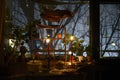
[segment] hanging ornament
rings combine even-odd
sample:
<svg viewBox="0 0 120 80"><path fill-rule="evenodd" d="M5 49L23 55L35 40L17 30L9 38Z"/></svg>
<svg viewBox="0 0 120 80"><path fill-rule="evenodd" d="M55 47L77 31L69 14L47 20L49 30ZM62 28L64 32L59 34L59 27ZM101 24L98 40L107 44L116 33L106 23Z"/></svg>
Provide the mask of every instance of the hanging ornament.
<svg viewBox="0 0 120 80"><path fill-rule="evenodd" d="M57 36L58 39L61 39L62 38L62 34L60 33L58 33Z"/></svg>

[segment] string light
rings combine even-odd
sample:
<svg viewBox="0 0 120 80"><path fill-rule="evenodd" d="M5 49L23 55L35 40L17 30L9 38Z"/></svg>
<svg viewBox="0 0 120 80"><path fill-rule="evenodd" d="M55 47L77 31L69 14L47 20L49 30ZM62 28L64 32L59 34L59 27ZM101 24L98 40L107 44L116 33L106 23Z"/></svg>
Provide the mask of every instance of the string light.
<svg viewBox="0 0 120 80"><path fill-rule="evenodd" d="M111 45L114 46L116 45L113 41Z"/></svg>

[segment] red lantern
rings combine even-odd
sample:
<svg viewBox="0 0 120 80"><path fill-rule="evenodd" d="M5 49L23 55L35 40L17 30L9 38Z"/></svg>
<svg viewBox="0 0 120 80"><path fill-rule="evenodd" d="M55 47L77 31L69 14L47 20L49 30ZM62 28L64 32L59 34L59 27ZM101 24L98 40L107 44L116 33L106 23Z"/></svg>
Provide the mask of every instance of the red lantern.
<svg viewBox="0 0 120 80"><path fill-rule="evenodd" d="M60 33L58 33L57 36L58 39L61 39L62 38L62 34Z"/></svg>

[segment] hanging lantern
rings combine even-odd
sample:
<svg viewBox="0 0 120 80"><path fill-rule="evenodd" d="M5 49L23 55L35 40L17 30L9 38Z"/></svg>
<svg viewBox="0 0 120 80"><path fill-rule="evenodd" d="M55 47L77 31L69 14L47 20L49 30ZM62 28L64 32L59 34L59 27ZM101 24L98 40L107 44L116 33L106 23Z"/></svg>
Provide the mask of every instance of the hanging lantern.
<svg viewBox="0 0 120 80"><path fill-rule="evenodd" d="M62 34L60 33L58 33L57 36L58 39L61 39L62 38Z"/></svg>

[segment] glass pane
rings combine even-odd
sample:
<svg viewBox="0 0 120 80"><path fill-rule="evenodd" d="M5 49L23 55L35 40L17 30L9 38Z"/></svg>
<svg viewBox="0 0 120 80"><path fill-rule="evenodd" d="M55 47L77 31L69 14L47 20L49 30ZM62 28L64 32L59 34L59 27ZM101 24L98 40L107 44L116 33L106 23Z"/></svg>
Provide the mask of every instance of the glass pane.
<svg viewBox="0 0 120 80"><path fill-rule="evenodd" d="M108 57L120 57L120 38L119 40L120 36L120 4L100 4L100 56L101 58Z"/></svg>

